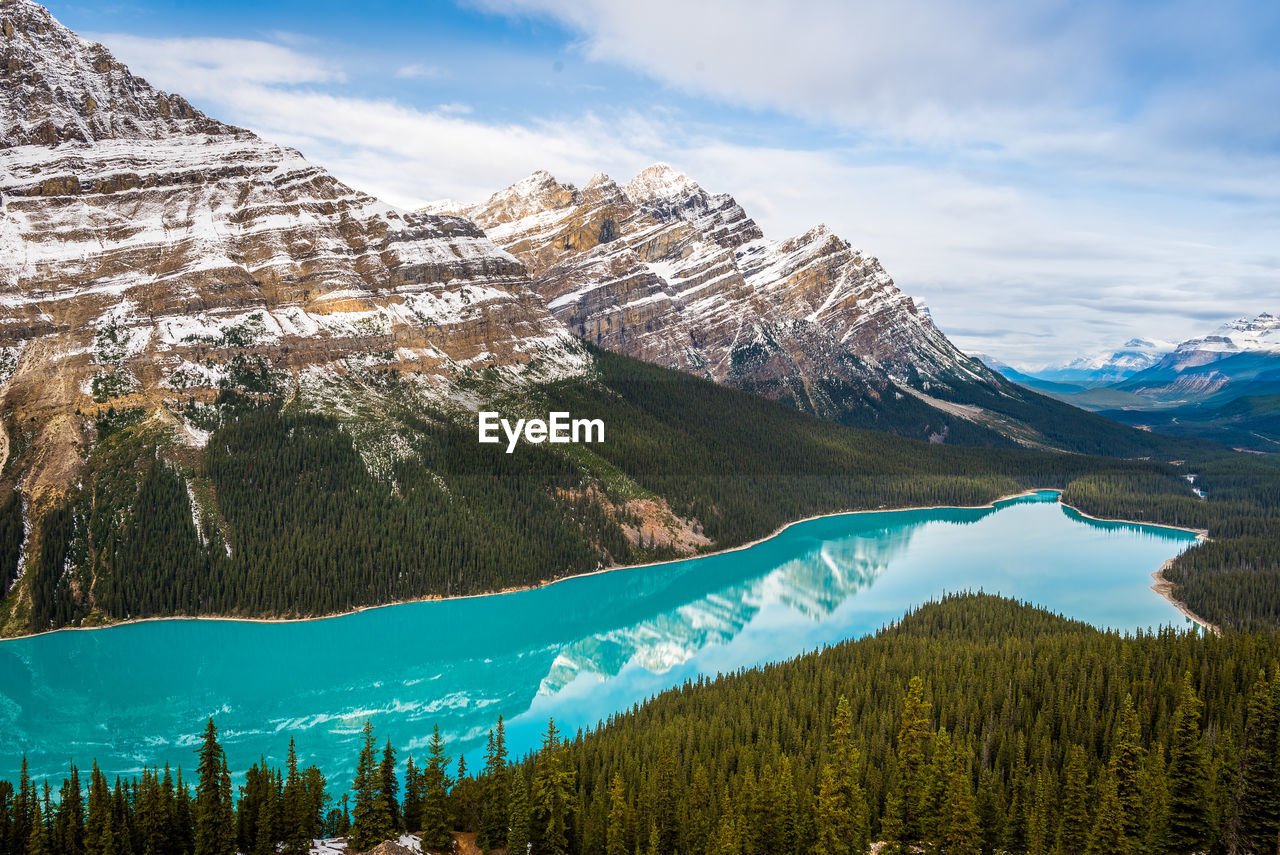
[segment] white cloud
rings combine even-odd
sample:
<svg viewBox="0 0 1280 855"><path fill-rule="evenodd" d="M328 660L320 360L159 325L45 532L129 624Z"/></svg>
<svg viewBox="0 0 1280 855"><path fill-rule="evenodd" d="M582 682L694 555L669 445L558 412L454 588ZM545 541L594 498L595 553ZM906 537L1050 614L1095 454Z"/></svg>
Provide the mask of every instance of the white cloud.
<svg viewBox="0 0 1280 855"><path fill-rule="evenodd" d="M412 63L399 67L395 73L395 77L402 79L436 79L444 76L443 70L435 66L430 66L419 63Z"/></svg>
<svg viewBox="0 0 1280 855"><path fill-rule="evenodd" d="M1036 362L1110 347L1138 334L1173 339L1204 331L1206 317L1272 311L1277 273L1273 236L1280 216L1276 163L1251 151L1209 156L1162 148L1156 157L1140 135L1116 124L1082 122L1058 135L1026 126L1004 142L1027 160L1072 164L1072 182L1042 185L1008 169L1009 151L967 150L964 157L888 158L881 143L864 141L836 150L737 144L689 127L679 115L656 109L494 123L456 103L423 110L394 101L343 96L343 70L298 48L252 41L104 36L104 41L126 62L157 85L190 97L210 112L299 150L346 181L406 208L439 198L477 200L539 168L578 184L598 170L623 180L655 160L667 160L713 191L731 191L772 237L783 238L822 222L881 259L904 291L926 298L940 324L961 347L989 352L1011 361ZM925 130L941 138L958 132L953 110L900 111L894 127L904 134ZM820 54L832 38L856 44L888 36L872 22L856 33L837 17L811 50ZM978 84L936 80L917 69L893 85L944 94ZM942 17L911 39L941 38L951 18ZM822 96L850 106L858 100L831 83ZM867 45L893 71L902 63L881 45ZM741 24L729 20L723 43L748 37ZM704 69L720 55L718 41L701 51ZM1025 83L999 83L1011 105ZM963 63L972 47L956 46L952 62ZM973 33L974 24L956 21L957 38ZM998 104L975 106L975 116L1005 109ZM1031 60L1015 53L1007 59L1015 70ZM689 16L707 17L701 4L687 4ZM891 96L881 93L879 110L894 110ZM1172 114L1172 105L1154 105L1152 115ZM806 92L797 94L819 106L822 98ZM740 63L735 72L756 73Z"/></svg>
<svg viewBox="0 0 1280 855"><path fill-rule="evenodd" d="M225 38L151 38L112 33L87 36L108 45L136 73L165 89L181 83L180 94L187 98L216 97L221 86L250 83L263 85L336 83L345 80L345 74L331 60L310 55L295 48L263 41Z"/></svg>

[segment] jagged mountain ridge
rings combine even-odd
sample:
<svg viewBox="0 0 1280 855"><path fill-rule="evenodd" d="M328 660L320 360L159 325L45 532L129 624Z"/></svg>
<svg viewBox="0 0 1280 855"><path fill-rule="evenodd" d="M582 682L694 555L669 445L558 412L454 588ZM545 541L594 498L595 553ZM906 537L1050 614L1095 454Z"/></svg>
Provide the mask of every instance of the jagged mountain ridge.
<svg viewBox="0 0 1280 855"><path fill-rule="evenodd" d="M623 185L599 173L579 189L540 170L478 204L431 206L467 216L484 228L489 237L527 265L536 287L554 314L576 334L599 346L759 393L847 423L874 426L888 411L916 407L921 416L906 432L941 440L958 420L984 421L979 409L938 404L955 386L982 385L995 395L1009 395L1010 387L988 368L958 351L913 299L900 290L876 258L862 253L821 225L787 241L770 241L730 194L712 194L665 164L654 164Z"/></svg>
<svg viewBox="0 0 1280 855"><path fill-rule="evenodd" d="M174 402L209 400L246 372L269 373L295 386L313 372L329 374L387 367L442 383L469 369L508 368L513 375L560 376L585 371L590 359L531 290L523 266L465 219L402 211L346 186L298 153L201 114L180 97L158 91L112 58L106 48L80 38L31 0L0 0L0 202L0 363L4 409L37 431L25 487L33 497L71 482L89 435L76 413L123 406L146 406L181 425L195 444L202 433L184 420Z"/></svg>

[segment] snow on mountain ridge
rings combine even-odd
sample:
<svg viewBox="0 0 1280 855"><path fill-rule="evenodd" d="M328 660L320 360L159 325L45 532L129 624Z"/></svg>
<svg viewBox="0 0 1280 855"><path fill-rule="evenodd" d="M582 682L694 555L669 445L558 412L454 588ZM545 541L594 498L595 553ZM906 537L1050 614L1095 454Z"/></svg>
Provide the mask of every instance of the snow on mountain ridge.
<svg viewBox="0 0 1280 855"><path fill-rule="evenodd" d="M638 204L656 199L671 199L698 192L702 188L682 172L677 172L665 163L660 162L647 167L627 182L623 189L629 199Z"/></svg>
<svg viewBox="0 0 1280 855"><path fill-rule="evenodd" d="M1178 351L1243 352L1280 352L1280 318L1264 311L1253 318L1238 318L1223 324L1210 335L1185 341L1178 345Z"/></svg>
<svg viewBox="0 0 1280 855"><path fill-rule="evenodd" d="M0 121L6 137L0 147L0 260L0 399L33 428L36 459L60 461L30 475L30 489L57 491L76 476L98 410L139 408L171 424L185 425L187 404L208 405L223 389L268 378L282 389L323 378L390 369L441 395L460 373L491 367L514 382L577 375L589 369L591 359L532 291L523 266L466 219L403 211L345 185L295 151L204 116L178 97L159 93L112 58L108 50L78 37L30 0L0 0Z"/></svg>
<svg viewBox="0 0 1280 855"><path fill-rule="evenodd" d="M46 8L30 0L0 0L1 29L4 37L0 61L0 148L32 144L50 145L68 141L91 142L107 139L159 139L173 133L191 133L250 135L248 131L210 119L179 96L162 92L130 73L103 45L88 41L61 25Z"/></svg>
<svg viewBox="0 0 1280 855"><path fill-rule="evenodd" d="M730 194L713 194L665 164L652 165L621 186L599 173L581 190L539 171L461 212L481 225L494 240L526 264L550 310L580 336L606 348L794 402L805 409L834 416L882 395L885 385L919 383L946 376L992 384L996 376L954 349L915 300L898 289L882 266L821 225L787 240L769 240Z"/></svg>
<svg viewBox="0 0 1280 855"><path fill-rule="evenodd" d="M1065 364L1067 369L1111 373L1128 371L1132 373L1155 364L1167 353L1176 348L1174 343L1160 340L1141 338L1131 338L1119 350L1095 354L1091 356L1079 357Z"/></svg>

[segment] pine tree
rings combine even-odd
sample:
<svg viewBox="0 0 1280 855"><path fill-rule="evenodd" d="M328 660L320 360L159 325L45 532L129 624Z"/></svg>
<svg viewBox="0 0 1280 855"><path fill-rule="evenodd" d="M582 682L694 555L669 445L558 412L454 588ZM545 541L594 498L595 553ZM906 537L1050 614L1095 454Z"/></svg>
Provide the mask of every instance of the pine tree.
<svg viewBox="0 0 1280 855"><path fill-rule="evenodd" d="M1088 844L1090 828L1089 817L1089 802L1086 757L1083 747L1073 744L1068 751L1066 765L1064 770L1061 803L1061 817L1058 836L1058 850L1061 855L1084 855Z"/></svg>
<svg viewBox="0 0 1280 855"><path fill-rule="evenodd" d="M490 731L485 753L485 764L483 774L483 800L480 831L478 837L478 843L487 850L505 845L508 822L508 804L509 790L504 718L499 715L496 727Z"/></svg>
<svg viewBox="0 0 1280 855"><path fill-rule="evenodd" d="M508 855L523 855L528 849L530 842L531 813L526 782L520 773L510 775L510 790L508 800L508 826L507 843Z"/></svg>
<svg viewBox="0 0 1280 855"><path fill-rule="evenodd" d="M665 743L659 748L656 764L650 784L649 809L651 827L651 855L671 855L675 851L678 831L677 822L677 804L678 798L674 751L670 743Z"/></svg>
<svg viewBox="0 0 1280 855"><path fill-rule="evenodd" d="M184 781L182 771L179 766L175 787L174 801L172 814L174 851L180 855L189 855L193 848L193 814L190 793Z"/></svg>
<svg viewBox="0 0 1280 855"><path fill-rule="evenodd" d="M310 836L311 824L310 818L311 808L302 775L299 773L295 741L291 736L286 763L286 774L282 798L282 820L283 852L287 855L305 855L310 850L311 840Z"/></svg>
<svg viewBox="0 0 1280 855"><path fill-rule="evenodd" d="M178 854L183 851L183 835L178 826L176 789L170 766L166 763L164 767L161 783L161 796L163 807L165 828L164 833L164 852Z"/></svg>
<svg viewBox="0 0 1280 855"><path fill-rule="evenodd" d="M46 817L49 810L49 785L45 783L45 791L43 801L39 798L35 798L33 811L30 815L30 830L25 849L25 855L57 855L51 840L52 833L46 822Z"/></svg>
<svg viewBox="0 0 1280 855"><path fill-rule="evenodd" d="M1163 745L1156 743L1148 753L1148 758L1142 781L1144 812L1143 843L1146 852L1156 854L1162 851L1168 835L1168 805L1167 772Z"/></svg>
<svg viewBox="0 0 1280 855"><path fill-rule="evenodd" d="M421 774L411 755L406 761L405 784L404 797L402 810L405 827L408 832L415 833L421 830L422 824L423 798Z"/></svg>
<svg viewBox="0 0 1280 855"><path fill-rule="evenodd" d="M199 751L198 778L193 814L194 826L194 838L193 843L195 855L229 855L233 851L234 824L231 820L230 785L225 766L225 755L217 740L217 730L211 717L207 724L202 745ZM117 824L117 833L123 830Z"/></svg>
<svg viewBox="0 0 1280 855"><path fill-rule="evenodd" d="M1144 839L1143 827L1147 809L1143 802L1142 777L1145 760L1140 727L1131 696L1127 694L1123 702L1110 762L1110 766L1116 785L1122 812L1126 839L1130 845L1136 845Z"/></svg>
<svg viewBox="0 0 1280 855"><path fill-rule="evenodd" d="M868 815L864 791L859 782L861 763L852 735L852 717L848 700L842 696L838 702L828 752L829 762L823 767L815 815L816 834L815 855L853 855L865 852L868 847Z"/></svg>
<svg viewBox="0 0 1280 855"><path fill-rule="evenodd" d="M568 831L572 801L575 787L572 772L568 767L559 742L559 734L550 718L540 751L535 759L532 786L531 809L538 855L564 855L568 850Z"/></svg>
<svg viewBox="0 0 1280 855"><path fill-rule="evenodd" d="M1115 771L1109 765L1101 775L1098 787L1096 816L1087 850L1088 855L1113 855L1130 852L1130 843L1125 834L1125 815L1119 796Z"/></svg>
<svg viewBox="0 0 1280 855"><path fill-rule="evenodd" d="M1280 849L1276 842L1280 837L1280 670L1276 670L1269 681L1264 673L1260 673L1251 691L1247 715L1239 812L1241 836L1251 852L1274 852Z"/></svg>
<svg viewBox="0 0 1280 855"><path fill-rule="evenodd" d="M1206 760L1199 727L1202 704L1192 685L1190 674L1184 675L1178 706L1175 711L1169 748L1168 781L1168 847L1170 852L1200 852L1206 848L1208 833L1206 818Z"/></svg>
<svg viewBox="0 0 1280 855"><path fill-rule="evenodd" d="M24 754L20 765L19 784L14 801L13 816L10 832L10 847L14 853L24 853L27 849L39 810L38 795L29 773L27 760Z"/></svg>
<svg viewBox="0 0 1280 855"><path fill-rule="evenodd" d="M932 738L930 722L931 705L923 699L923 681L918 675L910 680L900 721L897 748L897 765L898 777L887 806L887 812L882 825L882 835L887 843L887 852L893 855L904 853L922 838L921 810L927 795L927 777L926 752Z"/></svg>
<svg viewBox="0 0 1280 855"><path fill-rule="evenodd" d="M378 770L378 790L385 804L386 820L393 831L403 828L403 824L399 799L399 784L395 769L395 752L388 738L385 745Z"/></svg>
<svg viewBox="0 0 1280 855"><path fill-rule="evenodd" d="M481 807L480 782L469 776L464 755L459 755L457 769L450 795L452 828L465 832L478 831Z"/></svg>
<svg viewBox="0 0 1280 855"><path fill-rule="evenodd" d="M110 787L95 760L91 773L85 827L85 850L90 853L114 852L115 846L112 837L112 804Z"/></svg>
<svg viewBox="0 0 1280 855"><path fill-rule="evenodd" d="M1048 771L1042 768L1037 771L1028 812L1027 833L1027 855L1049 855L1053 839L1052 826L1054 806Z"/></svg>
<svg viewBox="0 0 1280 855"><path fill-rule="evenodd" d="M438 725L433 728L433 734L428 747L428 761L422 772L423 800L422 827L422 845L435 850L448 850L452 848L453 841L449 824L449 811L448 794L450 783L447 772L448 758L444 752L444 744Z"/></svg>
<svg viewBox="0 0 1280 855"><path fill-rule="evenodd" d="M683 843L677 848L683 852L706 852L710 846L714 835L715 805L710 779L705 766L702 762L697 762L694 768L691 782L685 803L682 823Z"/></svg>
<svg viewBox="0 0 1280 855"><path fill-rule="evenodd" d="M390 821L390 811L382 792L379 766L376 757L376 741L371 721L367 720L362 733L362 745L352 789L355 794L355 802L351 819L351 846L358 851L367 849L394 836Z"/></svg>
<svg viewBox="0 0 1280 855"><path fill-rule="evenodd" d="M164 855L167 844L167 827L168 815L157 773L153 770L144 768L140 785L137 791L134 807L135 824L140 838L142 855Z"/></svg>
<svg viewBox="0 0 1280 855"><path fill-rule="evenodd" d="M723 801L720 818L711 850L711 855L743 855L745 848L743 844L743 820L740 811L732 800L727 795Z"/></svg>
<svg viewBox="0 0 1280 855"><path fill-rule="evenodd" d="M112 794L112 824L114 832L112 840L116 855L130 855L134 852L130 819L129 798L126 787L117 775ZM223 831L219 822L215 822L214 827L220 836L215 839L215 845L220 845L223 841L222 835Z"/></svg>
<svg viewBox="0 0 1280 855"><path fill-rule="evenodd" d="M942 855L979 855L981 848L981 831L975 809L967 755L960 752L953 752L952 767L949 771L944 803L945 816L940 843L937 851Z"/></svg>
<svg viewBox="0 0 1280 855"><path fill-rule="evenodd" d="M218 826L221 831L219 846L220 851L225 853L234 851L235 843L235 816L231 777L224 752L221 758L218 793L219 799L219 821Z"/></svg>
<svg viewBox="0 0 1280 855"><path fill-rule="evenodd" d="M610 784L609 793L609 809L606 839L606 855L629 855L630 804L627 798L624 782L619 774L615 774Z"/></svg>
<svg viewBox="0 0 1280 855"><path fill-rule="evenodd" d="M69 778L65 779L61 788L54 827L54 839L57 851L66 855L84 855L84 824L85 820L80 781L78 770L73 762L70 768Z"/></svg>

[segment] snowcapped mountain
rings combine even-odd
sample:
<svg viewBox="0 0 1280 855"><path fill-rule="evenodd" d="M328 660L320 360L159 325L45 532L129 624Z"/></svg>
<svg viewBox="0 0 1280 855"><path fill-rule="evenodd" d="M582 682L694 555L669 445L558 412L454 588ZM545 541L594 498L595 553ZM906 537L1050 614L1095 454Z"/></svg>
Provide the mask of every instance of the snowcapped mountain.
<svg viewBox="0 0 1280 855"><path fill-rule="evenodd" d="M1126 342L1119 350L1106 354L1079 358L1068 363L1067 368L1103 374L1113 373L1117 374L1132 373L1149 367L1157 362L1175 346L1171 342L1142 338L1133 338Z"/></svg>
<svg viewBox="0 0 1280 855"><path fill-rule="evenodd" d="M599 173L579 189L540 170L478 204L453 209L483 227L490 238L528 266L534 285L553 313L578 335L599 346L784 400L806 410L852 423L875 424L888 404L910 396L927 401L956 384L1003 385L989 369L956 350L917 303L899 289L878 261L821 226L786 241L769 240L731 195L711 193L665 164L655 164L622 185ZM923 407L918 430L936 435L956 413Z"/></svg>
<svg viewBox="0 0 1280 855"><path fill-rule="evenodd" d="M539 377L578 373L590 364L580 347L532 291L523 266L466 219L402 211L348 187L298 154L204 115L178 96L159 92L115 60L106 48L78 37L30 0L0 0L0 379L5 408L38 430L28 490L55 489L69 481L87 438L76 413L147 404L182 428L197 445L202 434L182 416L195 403L211 400L220 389L271 378L297 386L309 377L390 367L438 385L469 369L496 367L518 377L529 371Z"/></svg>
<svg viewBox="0 0 1280 855"><path fill-rule="evenodd" d="M1177 343L1148 338L1132 338L1116 351L1077 358L1063 365L1022 372L1025 377L1056 383L1074 384L1086 388L1114 385L1126 387L1130 378L1141 384L1155 378L1209 365L1229 357L1244 354L1280 354L1280 318L1265 312L1253 318L1240 318L1227 322L1208 335L1193 338ZM1152 374L1139 377L1144 371ZM1009 372L1000 369L1007 377Z"/></svg>
<svg viewBox="0 0 1280 855"><path fill-rule="evenodd" d="M1265 312L1251 319L1242 318L1227 322L1210 334L1185 340L1156 363L1128 378L1116 387L1140 396L1167 403L1193 401L1214 397L1220 399L1233 398L1248 394L1271 394L1280 376L1280 318Z"/></svg>
<svg viewBox="0 0 1280 855"><path fill-rule="evenodd" d="M1170 368L1201 365L1241 353L1280 353L1280 318L1265 312L1252 319L1240 318L1225 323L1209 335L1186 340L1178 345L1160 364Z"/></svg>
<svg viewBox="0 0 1280 855"><path fill-rule="evenodd" d="M1115 383L1125 379L1156 364L1176 347L1174 343L1150 338L1133 338L1126 342L1120 349L1076 358L1065 364L1024 372L1027 376L1056 383L1074 384L1087 388Z"/></svg>

